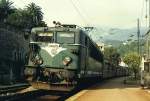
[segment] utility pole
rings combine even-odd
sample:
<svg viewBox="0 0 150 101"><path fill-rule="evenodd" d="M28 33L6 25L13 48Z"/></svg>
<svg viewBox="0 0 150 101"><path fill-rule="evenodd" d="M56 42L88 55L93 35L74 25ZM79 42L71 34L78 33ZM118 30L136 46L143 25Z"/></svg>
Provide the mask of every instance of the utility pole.
<svg viewBox="0 0 150 101"><path fill-rule="evenodd" d="M137 20L137 42L138 40L137 47L138 45L137 50L137 51L140 56L140 23L138 22L140 22L138 18Z"/></svg>
<svg viewBox="0 0 150 101"><path fill-rule="evenodd" d="M146 6L145 9L146 7L145 12L145 22L147 28L148 26L148 13L147 15L148 11L147 13L148 7L148 0L145 0L146 5L144 6Z"/></svg>
<svg viewBox="0 0 150 101"><path fill-rule="evenodd" d="M137 22L137 34L138 44L137 42L138 48L138 52L139 58L140 60L140 54L141 56L140 51L140 25L139 21L140 22L138 17ZM141 73L140 72L141 77L140 75L140 81L142 85L144 84L143 81L143 70L141 66L139 65ZM144 67L143 66L143 68L144 68Z"/></svg>
<svg viewBox="0 0 150 101"><path fill-rule="evenodd" d="M149 1L149 30L150 28L150 0Z"/></svg>

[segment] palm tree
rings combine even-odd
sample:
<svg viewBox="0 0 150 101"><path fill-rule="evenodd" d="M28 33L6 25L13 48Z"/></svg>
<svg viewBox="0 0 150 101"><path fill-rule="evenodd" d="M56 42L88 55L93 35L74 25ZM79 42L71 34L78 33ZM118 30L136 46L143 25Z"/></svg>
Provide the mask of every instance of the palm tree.
<svg viewBox="0 0 150 101"><path fill-rule="evenodd" d="M14 7L11 5L14 3L8 0L1 0L0 3L0 14L1 14L0 18L0 22L5 22L5 21L9 14L10 14L14 11Z"/></svg>
<svg viewBox="0 0 150 101"><path fill-rule="evenodd" d="M43 14L40 7L35 5L36 4L32 3L28 5L28 7L27 5L25 9L17 9L7 17L7 24L16 29L21 30L29 29L30 31L33 27L40 26L46 26L46 24L43 20L42 22L43 16Z"/></svg>
<svg viewBox="0 0 150 101"><path fill-rule="evenodd" d="M14 27L20 29L25 28L26 27L26 23L28 23L28 19L26 19L27 17L28 16L24 14L27 12L21 9L17 9L16 11L15 9L15 12L11 14L7 17L7 23L5 24L9 25L14 28Z"/></svg>
<svg viewBox="0 0 150 101"><path fill-rule="evenodd" d="M31 17L29 18L32 18L31 21L33 25L34 26L38 26L42 20L43 18L43 12L41 11L41 7L38 6L34 3L29 4L26 8L26 9Z"/></svg>

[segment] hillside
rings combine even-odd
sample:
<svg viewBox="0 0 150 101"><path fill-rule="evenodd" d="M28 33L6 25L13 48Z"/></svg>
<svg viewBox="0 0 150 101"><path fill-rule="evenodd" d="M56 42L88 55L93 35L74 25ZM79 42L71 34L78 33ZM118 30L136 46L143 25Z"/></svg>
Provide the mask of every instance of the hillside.
<svg viewBox="0 0 150 101"><path fill-rule="evenodd" d="M104 42L106 44L110 44L114 46L117 46L121 43L125 42L129 39L133 40L137 40L137 29L135 28L126 29L112 28L106 28L96 27L94 30L89 33L89 34L94 41L99 42ZM141 28L141 35L139 36L142 36L146 33L147 29L145 28Z"/></svg>

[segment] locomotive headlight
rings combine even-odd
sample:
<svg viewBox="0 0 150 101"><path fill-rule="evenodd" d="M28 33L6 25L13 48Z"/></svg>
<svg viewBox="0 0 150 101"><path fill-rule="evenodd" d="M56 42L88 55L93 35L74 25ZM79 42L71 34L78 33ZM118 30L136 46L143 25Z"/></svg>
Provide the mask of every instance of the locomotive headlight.
<svg viewBox="0 0 150 101"><path fill-rule="evenodd" d="M34 60L33 62L35 65L39 65L43 64L43 59L39 56L37 55Z"/></svg>
<svg viewBox="0 0 150 101"><path fill-rule="evenodd" d="M41 65L42 63L43 65L43 61L44 60L41 59L37 60L37 64Z"/></svg>
<svg viewBox="0 0 150 101"><path fill-rule="evenodd" d="M38 60L40 59L40 56L38 55L36 55L35 59Z"/></svg>
<svg viewBox="0 0 150 101"><path fill-rule="evenodd" d="M63 64L67 66L72 60L71 57L65 57L63 61Z"/></svg>

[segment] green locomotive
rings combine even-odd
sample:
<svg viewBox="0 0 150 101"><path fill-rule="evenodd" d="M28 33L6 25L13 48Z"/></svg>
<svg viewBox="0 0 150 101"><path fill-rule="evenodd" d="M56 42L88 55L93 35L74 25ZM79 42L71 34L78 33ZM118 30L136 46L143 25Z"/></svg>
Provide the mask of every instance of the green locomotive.
<svg viewBox="0 0 150 101"><path fill-rule="evenodd" d="M80 28L75 25L60 25L62 26L48 27L41 27L33 28L31 32L30 46L30 50L28 56L28 65L26 65L26 68L25 73L28 80L35 88L38 83L38 88L45 89L51 89L52 84L53 85L59 85L63 84L68 85L75 85L79 83L91 80L100 80L100 78L102 78L103 71L102 73L103 67L103 56L102 52L98 49L98 47L90 38L87 34L86 31Z"/></svg>

